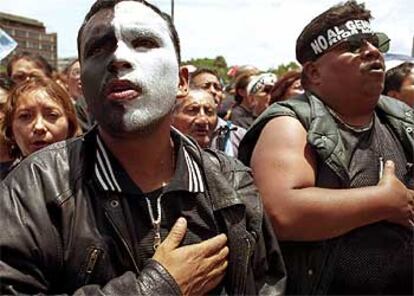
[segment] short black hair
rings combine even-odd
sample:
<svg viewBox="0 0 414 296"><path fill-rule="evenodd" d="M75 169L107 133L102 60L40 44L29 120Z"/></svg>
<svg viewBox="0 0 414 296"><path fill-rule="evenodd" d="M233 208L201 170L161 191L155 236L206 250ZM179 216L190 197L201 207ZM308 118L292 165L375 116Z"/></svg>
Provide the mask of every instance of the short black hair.
<svg viewBox="0 0 414 296"><path fill-rule="evenodd" d="M146 6L150 8L162 18L165 20L169 28L171 38L173 42L177 57L179 65L181 61L180 42L179 37L174 25L169 15L163 12L157 7L150 3L144 0L97 0L92 6L86 16L78 32L77 40L78 50L78 55L80 58L80 42L84 27L88 22L92 16L102 9L111 8L120 2L125 1L133 1L141 3Z"/></svg>
<svg viewBox="0 0 414 296"><path fill-rule="evenodd" d="M410 62L405 62L400 65L396 67L390 69L386 72L383 92L381 92L385 95L387 95L389 91L400 91L402 84L406 78L407 77L409 76L411 72L414 67L414 63Z"/></svg>
<svg viewBox="0 0 414 296"><path fill-rule="evenodd" d="M338 25L350 20L356 19L369 21L372 17L371 12L365 8L365 4L358 4L356 1L352 0L342 4L338 4L330 8L313 19L303 30L297 39L296 44L296 58L302 65L308 61L313 60L311 45L311 42L322 32L336 25Z"/></svg>
<svg viewBox="0 0 414 296"><path fill-rule="evenodd" d="M219 81L222 84L220 77L216 71L212 69L206 68L198 68L197 70L190 74L190 85L192 85L192 79L197 76L202 74L207 73L215 76Z"/></svg>

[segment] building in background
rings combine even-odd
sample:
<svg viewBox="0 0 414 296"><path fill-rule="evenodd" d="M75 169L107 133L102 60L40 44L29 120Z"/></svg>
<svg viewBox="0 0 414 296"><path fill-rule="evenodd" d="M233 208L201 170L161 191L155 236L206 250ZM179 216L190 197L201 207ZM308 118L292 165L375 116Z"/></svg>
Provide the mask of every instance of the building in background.
<svg viewBox="0 0 414 296"><path fill-rule="evenodd" d="M55 69L57 69L57 33L46 33L46 29L43 23L36 20L20 16L0 12L0 27L19 44L13 53L9 55L6 59L1 62L4 66L14 53L26 51L42 55L50 64Z"/></svg>

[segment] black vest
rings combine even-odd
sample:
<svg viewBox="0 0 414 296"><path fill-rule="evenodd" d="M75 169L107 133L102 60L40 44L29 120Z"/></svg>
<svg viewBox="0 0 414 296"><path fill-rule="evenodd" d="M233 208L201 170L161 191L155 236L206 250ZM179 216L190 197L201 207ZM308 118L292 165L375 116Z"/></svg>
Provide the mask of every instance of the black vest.
<svg viewBox="0 0 414 296"><path fill-rule="evenodd" d="M242 140L239 147L239 158L245 165L250 165L251 155L262 130L271 119L281 116L290 116L298 119L307 131L307 140L317 155L318 161L316 186L324 188L349 188L350 183L346 159L349 159L347 152L344 148L335 120L326 108L323 102L309 92L286 101L278 102L272 105L255 121ZM288 273L287 294L326 294L330 286L335 265L337 250L341 247L343 235L332 239L314 242L280 242ZM408 162L414 163L414 114L413 109L401 102L382 95L379 100L375 111L379 117L383 118L394 134L401 142Z"/></svg>

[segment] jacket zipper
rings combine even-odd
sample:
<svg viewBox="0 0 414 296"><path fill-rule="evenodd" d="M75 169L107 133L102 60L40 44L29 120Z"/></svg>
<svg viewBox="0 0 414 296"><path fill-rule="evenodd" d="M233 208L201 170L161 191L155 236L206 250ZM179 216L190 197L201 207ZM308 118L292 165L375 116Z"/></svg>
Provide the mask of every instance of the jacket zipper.
<svg viewBox="0 0 414 296"><path fill-rule="evenodd" d="M86 269L85 285L88 283L93 272L99 257L99 254L102 252L98 249L94 248L90 253L89 259L87 264Z"/></svg>
<svg viewBox="0 0 414 296"><path fill-rule="evenodd" d="M244 239L246 242L246 254L245 255L244 270L242 270L242 275L240 278L239 288L237 292L239 294L245 294L245 288L246 283L247 271L249 267L250 258L251 254L251 244L250 240L246 237Z"/></svg>
<svg viewBox="0 0 414 296"><path fill-rule="evenodd" d="M124 238L117 227L108 213L105 210L105 216L107 217L111 224L118 236L121 240L122 243L126 249L128 254L130 257L134 266L135 270L139 275L140 271L134 257L132 252L129 246Z"/></svg>

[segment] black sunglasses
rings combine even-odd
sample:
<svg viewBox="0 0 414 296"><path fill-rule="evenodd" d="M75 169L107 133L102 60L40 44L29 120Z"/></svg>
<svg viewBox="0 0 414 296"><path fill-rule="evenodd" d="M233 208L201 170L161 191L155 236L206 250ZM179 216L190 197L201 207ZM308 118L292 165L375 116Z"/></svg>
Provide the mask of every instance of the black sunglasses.
<svg viewBox="0 0 414 296"><path fill-rule="evenodd" d="M348 39L333 46L331 49L336 48L339 46L344 47L346 51L354 53L358 53L363 46L368 42L377 48L383 53L388 52L390 45L390 40L386 34L382 33L376 33L374 34L361 34L350 36Z"/></svg>

